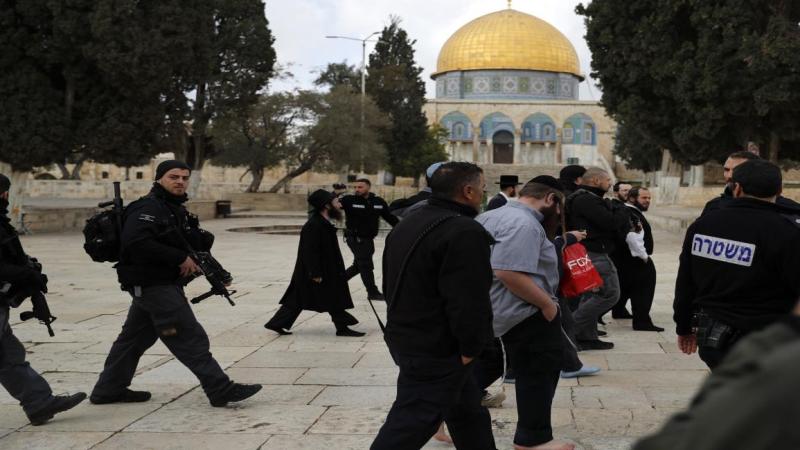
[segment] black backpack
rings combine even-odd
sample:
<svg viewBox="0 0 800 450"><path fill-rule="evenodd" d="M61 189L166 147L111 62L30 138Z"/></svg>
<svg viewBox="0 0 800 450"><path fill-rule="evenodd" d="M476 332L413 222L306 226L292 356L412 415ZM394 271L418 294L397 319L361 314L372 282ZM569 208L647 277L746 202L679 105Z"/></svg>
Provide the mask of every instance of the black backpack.
<svg viewBox="0 0 800 450"><path fill-rule="evenodd" d="M122 224L124 209L120 191L120 182L114 182L114 192L115 196L113 200L99 204L99 208L113 207L100 212L87 220L83 232L85 238L84 249L94 262L118 262L120 257Z"/></svg>

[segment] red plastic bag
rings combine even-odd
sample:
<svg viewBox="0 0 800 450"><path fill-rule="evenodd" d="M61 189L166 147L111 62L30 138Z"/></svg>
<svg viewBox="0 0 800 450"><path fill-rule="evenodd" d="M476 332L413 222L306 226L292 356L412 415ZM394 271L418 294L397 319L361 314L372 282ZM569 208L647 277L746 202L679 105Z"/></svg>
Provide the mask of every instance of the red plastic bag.
<svg viewBox="0 0 800 450"><path fill-rule="evenodd" d="M572 298L577 297L586 292L595 290L603 286L603 281L589 257L586 249L580 242L566 247L563 251L563 275L560 283L560 287L562 294L565 298Z"/></svg>

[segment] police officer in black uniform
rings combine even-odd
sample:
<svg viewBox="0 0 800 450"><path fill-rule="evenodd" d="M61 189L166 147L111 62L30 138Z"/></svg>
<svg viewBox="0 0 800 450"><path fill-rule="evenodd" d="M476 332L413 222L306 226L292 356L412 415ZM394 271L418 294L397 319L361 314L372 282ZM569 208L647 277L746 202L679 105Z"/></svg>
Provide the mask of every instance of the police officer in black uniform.
<svg viewBox="0 0 800 450"><path fill-rule="evenodd" d="M749 160L734 168L732 179L732 200L723 208L707 212L689 227L683 246L678 274L674 304L674 317L677 327L679 349L688 355L698 350L702 360L713 370L740 338L749 333L763 328L789 314L800 296L800 277L796 276L800 263L800 217L787 213L776 201L782 190L782 175L778 166L763 160Z"/></svg>
<svg viewBox="0 0 800 450"><path fill-rule="evenodd" d="M82 392L71 395L53 396L48 382L25 361L26 352L24 347L14 335L9 323L9 306L18 306L15 300L23 296L18 294L27 290L46 292L47 278L30 265L31 258L26 255L16 232L8 216L10 180L0 173L0 383L21 405L32 425L42 425L58 413L66 411L76 406L86 398L86 394Z"/></svg>
<svg viewBox="0 0 800 450"><path fill-rule="evenodd" d="M263 386L234 383L230 380L210 353L208 336L194 315L184 293L184 281L200 270L187 252L187 244L197 251L209 251L214 237L198 228L196 217L189 215L183 204L187 201L186 191L191 171L185 163L173 160L163 162L157 167L156 180L150 194L129 205L125 211L120 262L116 267L122 288L130 293L133 299L126 321L106 360L104 368L90 398L93 404L137 402L147 401L151 396L149 392L129 390L140 358L159 338L175 357L191 370L198 378L212 406L219 407L251 397Z"/></svg>
<svg viewBox="0 0 800 450"><path fill-rule="evenodd" d="M372 258L375 251L374 240L378 233L379 221L381 217L393 227L399 222L398 218L390 212L389 207L385 200L370 192L371 182L367 179L358 179L354 186L355 194L342 197L341 203L346 215L346 223L345 240L354 255L354 264L346 270L348 280L359 273L367 290L369 300L384 300L383 294L378 290L373 274L374 266Z"/></svg>

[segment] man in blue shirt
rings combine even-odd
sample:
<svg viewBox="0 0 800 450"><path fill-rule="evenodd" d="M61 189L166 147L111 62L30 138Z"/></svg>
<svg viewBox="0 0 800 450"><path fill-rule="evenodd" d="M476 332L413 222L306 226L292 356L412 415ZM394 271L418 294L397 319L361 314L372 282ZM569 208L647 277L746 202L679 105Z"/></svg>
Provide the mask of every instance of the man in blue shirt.
<svg viewBox="0 0 800 450"><path fill-rule="evenodd" d="M569 450L575 448L572 444L553 440L550 418L552 402L562 367L563 345L560 314L558 305L559 267L557 250L546 235L542 221L562 212L563 196L557 181L549 177L524 185L517 202L509 202L505 207L484 213L477 219L497 242L492 248L491 263L494 275L490 293L494 318L493 323L495 336L501 337L509 353L513 355L511 362L516 378L518 421L514 442L516 449L536 448L546 444L548 449Z"/></svg>

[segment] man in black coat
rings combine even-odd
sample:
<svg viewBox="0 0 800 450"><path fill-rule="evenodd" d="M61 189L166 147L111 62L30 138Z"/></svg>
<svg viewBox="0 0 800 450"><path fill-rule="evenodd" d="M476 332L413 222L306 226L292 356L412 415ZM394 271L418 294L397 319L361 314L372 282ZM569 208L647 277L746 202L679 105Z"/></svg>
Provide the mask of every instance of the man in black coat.
<svg viewBox="0 0 800 450"><path fill-rule="evenodd" d="M387 324L385 336L390 352L400 369L397 385L397 397L371 449L418 449L424 446L445 420L457 449L495 449L488 410L481 406L481 393L472 374L474 358L480 354L492 339L492 312L489 294L492 278L490 255L491 236L474 219L481 204L485 185L482 170L472 163L452 162L439 167L432 179L433 196L426 205L398 224L387 239L383 262L384 286L387 297Z"/></svg>
<svg viewBox="0 0 800 450"><path fill-rule="evenodd" d="M184 292L184 286L200 269L190 255L189 247L196 251L209 251L214 237L200 229L195 217L190 215L184 205L188 198L186 191L191 173L190 169L183 161L167 160L158 165L156 172L156 181L148 195L132 203L126 208L123 219L120 260L116 267L120 284L132 297L132 303L121 332L113 344L90 398L93 404L144 402L150 399L151 393L144 391L134 391L129 389L141 357L159 338L175 357L196 375L212 406L223 407L229 403L241 401L255 395L263 386L256 384L241 384L232 382L211 354L208 335L195 317Z"/></svg>
<svg viewBox="0 0 800 450"><path fill-rule="evenodd" d="M621 244L615 253L614 263L619 271L620 287L620 299L612 310L613 318L632 318L632 326L634 330L660 332L665 330L653 324L650 313L655 293L657 278L656 269L651 257L654 250L654 241L651 227L644 214L649 208L651 201L651 195L648 189L641 187L636 187L629 190L626 206L637 224L641 225L641 231L628 233L626 241ZM632 315L625 316L628 311L624 308L629 298L631 302Z"/></svg>
<svg viewBox="0 0 800 450"><path fill-rule="evenodd" d="M42 425L58 413L66 411L76 406L86 398L86 394L81 392L71 395L53 396L50 386L44 378L32 368L26 360L26 350L13 333L9 321L10 307L20 306L17 302L23 294L16 296L12 294L30 289L46 292L47 278L31 266L31 259L24 251L15 229L10 223L8 215L10 180L0 173L0 383L12 397L19 402L32 425Z"/></svg>
<svg viewBox="0 0 800 450"><path fill-rule="evenodd" d="M604 197L611 187L611 178L607 172L599 168L589 168L583 176L580 188L567 199L566 205L568 228L572 230L586 230L587 238L581 242L586 248L589 258L603 280L603 287L596 292L589 292L583 295L574 314L576 333L581 348L587 350L603 350L613 348L613 343L598 340L597 322L601 315L608 311L617 303L620 294L617 270L609 255L615 248L615 244L621 236L625 236L630 228L630 214L627 207L614 204Z"/></svg>
<svg viewBox="0 0 800 450"><path fill-rule="evenodd" d="M487 203L486 211L490 211L502 207L511 199L515 198L517 194L517 187L520 185L518 176L514 175L501 175L500 180L497 184L500 184L500 191Z"/></svg>
<svg viewBox="0 0 800 450"><path fill-rule="evenodd" d="M339 246L335 226L332 222L341 218L341 208L338 197L333 193L323 190L317 190L309 196L308 201L315 211L301 231L297 260L290 285L280 302L282 306L264 327L283 335L292 334L288 331L303 310L329 313L335 325L337 336L361 337L366 334L349 329L348 326L358 324L357 320L344 310L353 308L342 256Z"/></svg>
<svg viewBox="0 0 800 450"><path fill-rule="evenodd" d="M354 263L346 270L348 280L356 275L360 274L370 300L384 300L384 296L378 289L375 283L373 257L375 251L374 240L378 235L380 217L392 226L396 225L399 221L398 217L392 214L385 200L370 192L372 183L367 179L358 179L354 185L355 194L342 197L341 204L346 216L345 240L354 255Z"/></svg>
<svg viewBox="0 0 800 450"><path fill-rule="evenodd" d="M741 337L770 325L788 314L800 297L800 277L796 274L800 263L800 223L797 216L788 215L775 203L782 190L782 174L778 167L764 160L749 160L734 168L732 178L734 199L725 207L702 216L688 228L681 253L673 307L680 350L689 355L699 350L700 358L713 370Z"/></svg>

